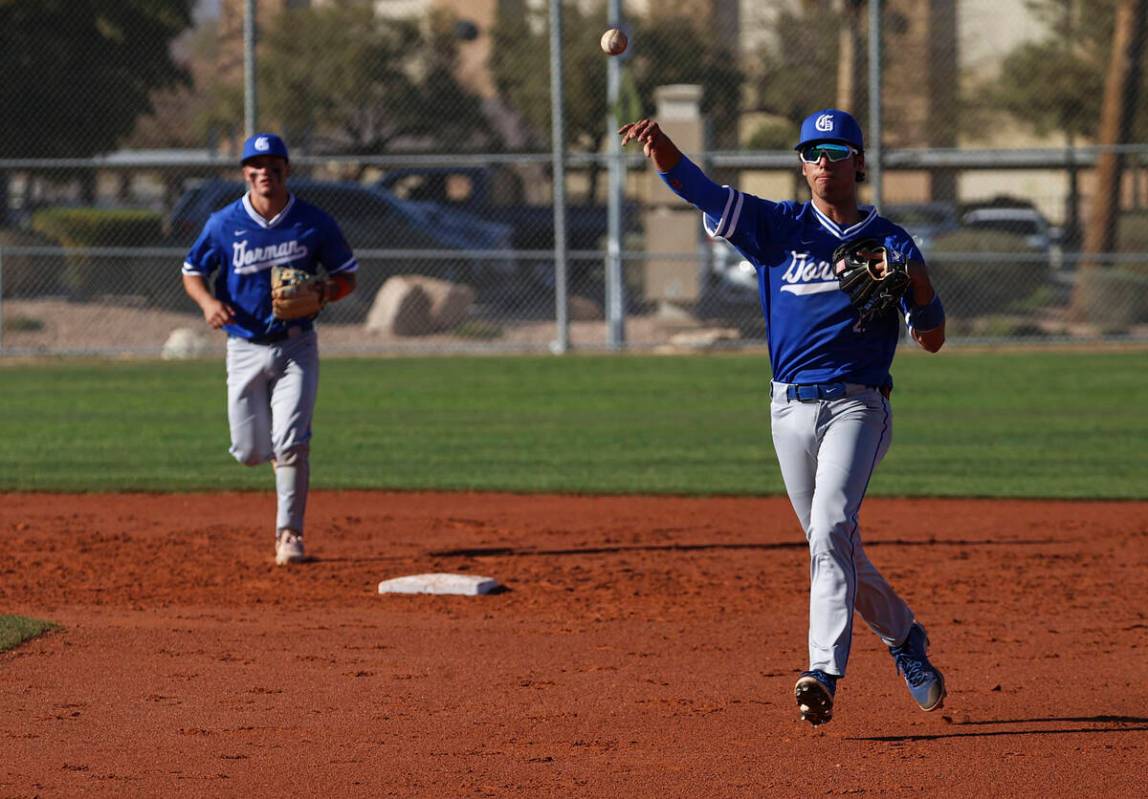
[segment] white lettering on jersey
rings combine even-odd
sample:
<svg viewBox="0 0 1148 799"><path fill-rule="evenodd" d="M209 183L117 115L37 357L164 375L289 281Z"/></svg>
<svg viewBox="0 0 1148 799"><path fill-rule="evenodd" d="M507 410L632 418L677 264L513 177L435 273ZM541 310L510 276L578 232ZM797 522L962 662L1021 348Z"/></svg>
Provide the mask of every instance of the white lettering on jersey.
<svg viewBox="0 0 1148 799"><path fill-rule="evenodd" d="M308 249L296 240L287 241L277 245L249 248L246 240L233 242L233 264L236 274L251 274L268 269L275 265L279 265L305 258L308 253Z"/></svg>
<svg viewBox="0 0 1148 799"><path fill-rule="evenodd" d="M799 295L818 294L838 289L838 282L828 261L814 261L808 252L791 251L791 261L781 279L786 285L781 285L781 291Z"/></svg>

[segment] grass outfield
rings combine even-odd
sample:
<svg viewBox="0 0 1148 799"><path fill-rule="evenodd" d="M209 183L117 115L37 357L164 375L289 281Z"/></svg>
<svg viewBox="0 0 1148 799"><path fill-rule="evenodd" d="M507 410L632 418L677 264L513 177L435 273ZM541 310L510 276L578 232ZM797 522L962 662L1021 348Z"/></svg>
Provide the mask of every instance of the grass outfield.
<svg viewBox="0 0 1148 799"><path fill-rule="evenodd" d="M14 648L24 642L40 635L57 626L52 623L24 617L11 615L0 615L0 652Z"/></svg>
<svg viewBox="0 0 1148 799"><path fill-rule="evenodd" d="M455 489L618 493L743 494L784 493L769 436L768 365L763 355L484 357L325 360L315 423L313 486L319 488ZM870 485L871 495L1117 498L1148 498L1148 355L1144 350L1084 352L950 350L936 356L902 351L894 367L895 444ZM0 371L0 490L74 491L272 489L271 470L242 468L229 457L223 362L53 362L5 365Z"/></svg>

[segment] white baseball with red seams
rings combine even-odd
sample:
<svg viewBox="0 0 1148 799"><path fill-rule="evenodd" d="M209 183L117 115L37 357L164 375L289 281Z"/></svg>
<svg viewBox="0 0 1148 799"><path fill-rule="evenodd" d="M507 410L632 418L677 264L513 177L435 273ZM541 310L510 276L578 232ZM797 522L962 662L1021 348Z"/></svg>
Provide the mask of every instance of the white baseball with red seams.
<svg viewBox="0 0 1148 799"><path fill-rule="evenodd" d="M601 38L600 43L601 49L606 53L610 55L618 55L624 52L628 45L628 39L626 35L622 30L615 28L611 28L604 32Z"/></svg>

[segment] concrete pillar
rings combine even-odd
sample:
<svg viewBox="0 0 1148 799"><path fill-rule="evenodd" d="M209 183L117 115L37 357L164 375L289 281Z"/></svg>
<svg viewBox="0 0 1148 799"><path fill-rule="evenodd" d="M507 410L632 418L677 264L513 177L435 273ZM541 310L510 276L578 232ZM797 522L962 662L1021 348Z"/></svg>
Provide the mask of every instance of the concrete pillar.
<svg viewBox="0 0 1148 799"><path fill-rule="evenodd" d="M668 190L657 177L650 162L650 185L649 200L643 214L646 253L653 254L645 260L644 287L646 299L656 302L660 311L668 313L679 312L694 305L699 296L700 269L698 257L679 259L682 255L696 256L705 234L699 212ZM700 110L702 87L698 85L682 84L658 87L655 91L656 119L664 131L683 152L695 159L706 150L705 123ZM678 259L658 258L659 253L677 255Z"/></svg>

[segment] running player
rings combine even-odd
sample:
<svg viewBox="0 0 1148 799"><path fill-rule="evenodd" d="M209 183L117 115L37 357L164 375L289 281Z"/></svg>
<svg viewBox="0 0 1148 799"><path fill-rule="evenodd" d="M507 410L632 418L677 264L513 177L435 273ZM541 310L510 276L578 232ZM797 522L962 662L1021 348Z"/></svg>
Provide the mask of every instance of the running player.
<svg viewBox="0 0 1148 799"><path fill-rule="evenodd" d="M319 359L314 317L284 321L273 316L270 278L272 265L289 265L317 275L321 265L328 275L324 295L330 302L347 296L355 287L357 263L337 224L324 212L293 196L285 187L290 168L287 148L280 136L264 132L246 139L240 161L248 191L243 197L211 215L197 241L191 247L182 270L184 290L200 307L207 325L227 332L227 377L231 454L243 465L254 466L269 462L274 466L277 495L275 562L279 565L304 562L304 518L309 488L309 450L318 383ZM214 292L208 288L207 278L219 269Z"/></svg>
<svg viewBox="0 0 1148 799"><path fill-rule="evenodd" d="M858 238L874 238L909 261L910 287L901 304L912 336L926 351L937 352L944 342L944 311L932 287L922 256L905 231L858 202L858 183L864 179L864 149L860 127L850 114L828 108L804 120L796 150L813 199L805 203L771 202L714 183L684 156L653 120L645 119L621 127L622 144L638 141L670 189L703 212L706 231L733 244L757 270L772 370L771 432L787 493L807 537L810 553L809 667L798 679L794 693L803 718L816 726L831 720L837 682L845 673L850 649L854 608L889 648L913 698L924 711L939 709L946 694L942 674L927 660L927 637L911 610L868 559L860 541L858 515L872 473L891 441L890 368L901 331L895 311L864 324L836 279L831 255L841 242Z"/></svg>

